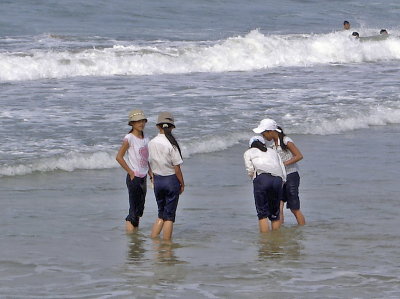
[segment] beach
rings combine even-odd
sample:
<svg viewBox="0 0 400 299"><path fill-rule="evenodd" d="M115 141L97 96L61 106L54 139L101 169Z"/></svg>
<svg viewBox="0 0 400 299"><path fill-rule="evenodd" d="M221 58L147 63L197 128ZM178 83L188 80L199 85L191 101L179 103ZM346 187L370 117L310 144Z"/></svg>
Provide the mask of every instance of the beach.
<svg viewBox="0 0 400 299"><path fill-rule="evenodd" d="M398 167L400 160L400 52L399 3L395 1L350 0L312 1L291 0L275 1L168 1L34 1L20 2L3 1L0 42L0 298L245 298L399 298L400 280L398 244L400 240ZM126 175L115 159L123 138L129 132L128 115L132 109L142 109L148 120L143 134L150 139L157 135L156 120L161 111L170 111L175 119L174 135L182 148L185 190L179 201L172 243L148 237L158 212L152 188L148 186L145 209L138 233L130 235L125 232L125 218L128 212L128 194L125 182ZM301 209L306 218L306 226L298 227L291 211L285 210L285 223L279 231L259 234L251 180L247 176L243 159L252 131L263 118L274 118L305 156L299 163ZM386 39L375 38L383 27L389 32ZM350 30L343 30L344 19L350 22ZM358 32L362 40L352 37L352 31Z"/></svg>
<svg viewBox="0 0 400 299"><path fill-rule="evenodd" d="M331 136L293 136L305 157L301 164L301 207L307 221L307 226L298 227L291 212L285 211L286 221L281 230L263 235L259 235L252 193L252 185L245 172L242 155L247 145L243 142L225 151L208 155L198 155L184 161L183 169L187 186L180 200L172 244L149 238L152 223L157 213L154 195L149 188L139 232L131 235L124 232L124 219L128 207L128 203L123 171L119 169L96 171L60 172L49 174L34 174L18 178L2 179L0 188L3 208L0 213L1 225L3 231L1 245L1 292L3 298L124 298L155 298L162 297L221 298L264 297L266 293L282 298L319 297L395 298L400 294L397 245L400 238L399 232L392 229L399 225L398 212L399 205L396 173L399 160L399 126L382 127ZM372 134L379 141L371 144L368 140ZM350 153L364 149L356 159Z"/></svg>

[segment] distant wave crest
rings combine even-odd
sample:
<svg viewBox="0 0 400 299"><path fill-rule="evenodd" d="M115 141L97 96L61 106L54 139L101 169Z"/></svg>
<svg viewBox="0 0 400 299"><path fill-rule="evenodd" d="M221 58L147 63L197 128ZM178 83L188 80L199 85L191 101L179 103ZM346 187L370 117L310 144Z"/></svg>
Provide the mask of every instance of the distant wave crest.
<svg viewBox="0 0 400 299"><path fill-rule="evenodd" d="M321 64L340 63L338 64L369 62L385 60L395 60L400 59L400 39L396 37L390 37L385 40L374 40L361 42L351 37L348 32L337 32L325 34L281 35L264 35L258 30L254 30L243 36L239 36L216 42L156 42L145 45L115 45L109 48L96 49L96 48L73 50L58 49L48 50L38 49L23 53L4 52L0 54L0 81L32 80L46 78L63 78L83 76L142 75L191 73L196 72L214 72L247 71L270 68L293 66L311 66Z"/></svg>

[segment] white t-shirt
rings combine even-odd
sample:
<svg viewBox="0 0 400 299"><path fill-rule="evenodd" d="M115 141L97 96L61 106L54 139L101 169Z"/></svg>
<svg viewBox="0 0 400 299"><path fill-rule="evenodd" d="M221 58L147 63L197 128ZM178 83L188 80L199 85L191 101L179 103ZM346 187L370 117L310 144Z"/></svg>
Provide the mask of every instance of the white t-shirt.
<svg viewBox="0 0 400 299"><path fill-rule="evenodd" d="M165 134L159 134L151 140L148 145L149 149L149 160L151 168L153 173L158 175L165 176L171 175L175 174L174 166L179 165L183 163L182 159L177 148L172 146L170 142L166 137Z"/></svg>
<svg viewBox="0 0 400 299"><path fill-rule="evenodd" d="M265 152L262 151L256 148L249 148L244 154L244 160L246 169L250 177L255 178L257 174L268 173L272 175L281 177L283 181L286 181L286 171L282 161L278 154L275 150L270 148Z"/></svg>
<svg viewBox="0 0 400 299"><path fill-rule="evenodd" d="M129 145L127 152L127 159L125 159L128 165L134 172L136 176L141 177L145 177L147 174L149 169L148 162L149 154L148 147L149 139L145 137L146 138L139 138L130 133L124 137L124 141L128 141Z"/></svg>
<svg viewBox="0 0 400 299"><path fill-rule="evenodd" d="M285 162L289 160L293 157L293 155L289 149L286 151L284 151L280 145L280 141L278 138L278 146L275 145L275 142L272 146L272 148L276 150L281 158L283 162ZM288 174L296 172L298 172L299 168L297 163L295 163L285 166L286 168L286 173ZM286 146L289 142L292 142L293 144L293 140L290 137L286 136L284 136L283 141Z"/></svg>

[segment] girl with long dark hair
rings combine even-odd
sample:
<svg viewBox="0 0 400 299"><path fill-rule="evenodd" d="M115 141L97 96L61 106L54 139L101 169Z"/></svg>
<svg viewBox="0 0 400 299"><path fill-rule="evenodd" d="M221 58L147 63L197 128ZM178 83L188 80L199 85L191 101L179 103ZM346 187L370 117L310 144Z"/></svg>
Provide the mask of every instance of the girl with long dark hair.
<svg viewBox="0 0 400 299"><path fill-rule="evenodd" d="M154 191L158 208L158 217L153 226L151 236L153 238L157 237L163 230L163 240L169 240L172 238L173 226L175 219L179 196L184 190L184 184L183 175L180 166L183 163L180 146L172 134L172 130L175 128L174 119L171 113L167 112L161 112L158 117L157 126L159 130L159 134L149 142L149 160L153 174Z"/></svg>

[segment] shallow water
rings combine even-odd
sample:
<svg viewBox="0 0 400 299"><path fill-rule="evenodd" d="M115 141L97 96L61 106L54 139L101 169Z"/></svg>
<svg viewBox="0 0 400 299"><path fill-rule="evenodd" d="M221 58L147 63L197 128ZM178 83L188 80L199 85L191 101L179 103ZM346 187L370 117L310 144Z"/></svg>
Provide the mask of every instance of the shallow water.
<svg viewBox="0 0 400 299"><path fill-rule="evenodd" d="M354 298L377 297L394 298L399 295L400 273L397 266L399 259L397 247L400 237L398 214L398 188L394 174L399 157L397 152L399 129L397 125L332 136L293 136L305 156L301 169L301 190L302 208L307 220L307 226L297 227L293 216L286 211L286 222L282 230L265 235L259 235L250 181L246 177L242 159L245 143L212 155L198 155L186 161L183 170L186 178L187 188L180 201L173 242L169 244L148 238L156 212L155 200L150 188L139 234L126 235L123 230L123 221L127 208L127 197L123 182L123 172L119 170L81 171L70 173L40 174L1 180L3 207L0 218L4 233L1 242L1 292L6 297L78 298L169 297L217 298L265 297L266 292L282 298L350 297ZM351 153L361 147L371 134L380 137L355 158Z"/></svg>
<svg viewBox="0 0 400 299"><path fill-rule="evenodd" d="M281 298L399 298L399 190L398 180L400 104L399 69L400 53L399 4L394 1L337 1L256 1L244 6L242 1L149 1L101 1L90 3L74 0L67 3L51 1L1 2L3 15L0 26L0 245L0 298L233 298L274 296ZM170 110L175 115L177 127L174 132L181 145L185 161L183 167L187 188L180 200L172 244L154 241L148 237L156 212L154 196L150 188L138 235L125 235L124 227L128 201L123 172L115 161L115 155L123 137L128 131L126 116L132 108L142 108L148 116L145 134L150 137L156 135L155 120L159 111ZM273 117L294 140L306 158L301 163L301 204L308 224L297 228L293 215L286 211L286 225L279 231L264 236L258 233L251 183L246 176L242 156L253 128L264 117ZM384 26L391 36L385 40L359 42L340 29L345 18L362 37L374 35Z"/></svg>

